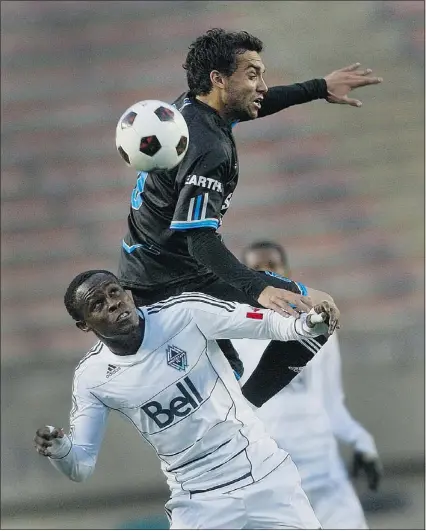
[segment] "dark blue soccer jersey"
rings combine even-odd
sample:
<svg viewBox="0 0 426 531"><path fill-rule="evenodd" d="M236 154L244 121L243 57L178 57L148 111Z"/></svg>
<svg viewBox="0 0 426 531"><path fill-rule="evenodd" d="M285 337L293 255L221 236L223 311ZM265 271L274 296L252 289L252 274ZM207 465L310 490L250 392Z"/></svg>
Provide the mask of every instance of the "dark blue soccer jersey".
<svg viewBox="0 0 426 531"><path fill-rule="evenodd" d="M212 271L193 258L188 249L187 232L202 229L216 230L220 225L222 218L228 209L238 181L238 161L231 123L226 122L214 109L186 93L180 96L174 104L183 114L189 128L189 145L187 153L181 163L172 171L144 172L139 173L136 184L131 196L131 206L128 218L128 232L123 240L119 268L119 278L126 288L157 290L161 287L184 287L190 285L199 285L199 281L207 282L218 278ZM265 95L258 117L268 116L291 106L327 97L327 85L324 79L315 79L291 85L271 87ZM234 263L234 276L239 277L241 268L235 269ZM226 257L221 255L216 258L223 264ZM243 289L240 281L237 289Z"/></svg>
<svg viewBox="0 0 426 531"><path fill-rule="evenodd" d="M131 206L128 218L128 232L123 239L119 267L119 278L126 288L154 288L159 285L179 285L198 278L215 278L214 274L195 260L188 251L187 230L204 228L217 229L230 204L238 179L238 162L236 148L232 132L232 125L224 121L214 109L184 93L174 104L182 113L189 128L189 147L184 159L175 169L168 171L139 172L134 190L131 195Z"/></svg>

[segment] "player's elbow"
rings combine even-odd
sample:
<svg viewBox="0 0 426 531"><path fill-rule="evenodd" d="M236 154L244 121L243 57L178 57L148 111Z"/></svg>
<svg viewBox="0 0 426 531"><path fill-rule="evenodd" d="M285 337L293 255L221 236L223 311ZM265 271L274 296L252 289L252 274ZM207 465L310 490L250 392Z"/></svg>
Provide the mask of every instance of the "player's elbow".
<svg viewBox="0 0 426 531"><path fill-rule="evenodd" d="M79 459L75 461L69 473L69 478L74 482L83 482L87 480L91 476L94 471L96 463L96 457L88 455L83 451Z"/></svg>
<svg viewBox="0 0 426 531"><path fill-rule="evenodd" d="M71 481L75 482L80 483L84 482L89 476L84 475L72 474L70 477Z"/></svg>
<svg viewBox="0 0 426 531"><path fill-rule="evenodd" d="M202 262L205 252L206 248L211 241L215 241L217 237L215 230L211 228L202 228L200 229L194 229L187 231L187 238L188 250L191 256L197 260Z"/></svg>
<svg viewBox="0 0 426 531"><path fill-rule="evenodd" d="M81 483L86 481L92 474L94 470L94 466L89 466L85 465L83 466L79 466L74 468L71 472L69 476L70 479L74 482L76 482Z"/></svg>

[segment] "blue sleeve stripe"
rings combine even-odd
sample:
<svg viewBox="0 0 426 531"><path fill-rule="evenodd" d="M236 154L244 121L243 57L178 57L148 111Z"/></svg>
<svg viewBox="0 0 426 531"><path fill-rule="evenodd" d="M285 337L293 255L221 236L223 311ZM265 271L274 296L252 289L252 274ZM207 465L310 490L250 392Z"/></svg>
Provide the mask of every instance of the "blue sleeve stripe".
<svg viewBox="0 0 426 531"><path fill-rule="evenodd" d="M277 273L270 271L265 270L264 273L270 276L276 277L281 279L285 281L292 282L292 280ZM305 285L299 282L293 281L298 287L301 295L306 296L307 294L307 289Z"/></svg>
<svg viewBox="0 0 426 531"><path fill-rule="evenodd" d="M299 288L301 292L302 295L305 296L307 295L307 289L305 285L299 282L295 282Z"/></svg>
<svg viewBox="0 0 426 531"><path fill-rule="evenodd" d="M217 229L219 225L218 221L214 219L207 219L205 220L198 220L182 222L174 221L170 224L170 228L176 230L184 230L194 228L205 228L205 227Z"/></svg>
<svg viewBox="0 0 426 531"><path fill-rule="evenodd" d="M193 220L199 220L200 218L200 212L203 195L199 195L196 200L196 202L193 216Z"/></svg>

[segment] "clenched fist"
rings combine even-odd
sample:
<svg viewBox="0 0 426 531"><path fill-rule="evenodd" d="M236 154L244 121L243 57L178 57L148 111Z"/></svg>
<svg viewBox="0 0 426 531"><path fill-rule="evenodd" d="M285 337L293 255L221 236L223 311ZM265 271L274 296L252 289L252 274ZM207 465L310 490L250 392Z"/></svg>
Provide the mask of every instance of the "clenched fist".
<svg viewBox="0 0 426 531"><path fill-rule="evenodd" d="M64 437L64 433L63 429L53 428L49 426L47 426L38 429L34 438L35 447L37 452L41 455L46 457L50 457L51 453L49 449L52 445L54 440L59 438L60 439Z"/></svg>
<svg viewBox="0 0 426 531"><path fill-rule="evenodd" d="M339 320L340 316L340 312L334 302L329 300L325 300L320 303L315 305L313 309L309 313L307 317L307 325L312 328L318 323L324 323L328 325L328 329L327 333L330 335L334 332L336 328L340 328Z"/></svg>
<svg viewBox="0 0 426 531"><path fill-rule="evenodd" d="M360 471L364 471L367 479L368 486L370 490L377 491L383 474L383 468L378 455L359 451L355 451L353 459L352 472L352 476L356 478L359 476Z"/></svg>

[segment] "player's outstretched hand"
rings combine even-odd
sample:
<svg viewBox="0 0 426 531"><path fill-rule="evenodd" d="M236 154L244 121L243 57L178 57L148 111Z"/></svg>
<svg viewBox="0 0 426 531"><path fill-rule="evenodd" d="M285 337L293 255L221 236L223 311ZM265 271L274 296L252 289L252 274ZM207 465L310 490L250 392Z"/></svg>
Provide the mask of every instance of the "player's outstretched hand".
<svg viewBox="0 0 426 531"><path fill-rule="evenodd" d="M361 107L362 103L360 100L347 97L350 91L359 87L378 84L382 82L383 78L370 75L373 71L370 69L359 70L360 63L356 63L335 71L324 77L327 84L328 94L327 101L331 103L345 104L357 107Z"/></svg>
<svg viewBox="0 0 426 531"><path fill-rule="evenodd" d="M268 286L263 290L258 298L259 304L266 308L273 310L285 317L291 316L298 317L300 312L304 312L308 313L313 306L310 297L301 295L284 289Z"/></svg>
<svg viewBox="0 0 426 531"><path fill-rule="evenodd" d="M54 428L53 430L48 426L38 429L34 438L35 447L37 452L41 455L48 457L50 457L51 453L49 449L52 445L52 441L57 438L64 438L64 433L63 429Z"/></svg>
<svg viewBox="0 0 426 531"><path fill-rule="evenodd" d="M359 451L355 451L354 455L352 473L353 477L358 477L360 471L364 470L366 475L369 489L374 491L378 490L379 485L383 472L382 465L379 456Z"/></svg>
<svg viewBox="0 0 426 531"><path fill-rule="evenodd" d="M307 325L312 328L318 323L322 322L328 325L328 334L330 335L334 332L336 328L340 328L340 324L339 322L340 316L340 312L334 302L327 300L325 300L320 303L315 305L312 311L308 314L307 319ZM315 317L319 317L316 321Z"/></svg>

